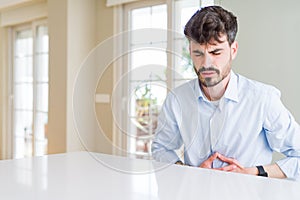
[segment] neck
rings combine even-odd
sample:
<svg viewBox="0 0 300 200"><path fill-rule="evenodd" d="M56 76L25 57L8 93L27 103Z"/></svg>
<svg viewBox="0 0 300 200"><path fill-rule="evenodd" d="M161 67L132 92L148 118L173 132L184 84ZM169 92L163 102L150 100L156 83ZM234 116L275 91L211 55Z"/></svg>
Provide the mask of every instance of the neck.
<svg viewBox="0 0 300 200"><path fill-rule="evenodd" d="M230 73L228 76L223 79L220 83L212 87L207 87L200 84L200 87L206 97L209 101L216 101L220 99L221 99L225 92L230 79Z"/></svg>

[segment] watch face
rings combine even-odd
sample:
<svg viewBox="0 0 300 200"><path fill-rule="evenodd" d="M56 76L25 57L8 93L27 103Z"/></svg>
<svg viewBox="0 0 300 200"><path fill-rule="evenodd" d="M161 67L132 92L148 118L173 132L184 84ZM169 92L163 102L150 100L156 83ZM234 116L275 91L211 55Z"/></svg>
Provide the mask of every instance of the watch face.
<svg viewBox="0 0 300 200"><path fill-rule="evenodd" d="M266 172L261 175L261 176L268 177L268 176L267 172Z"/></svg>

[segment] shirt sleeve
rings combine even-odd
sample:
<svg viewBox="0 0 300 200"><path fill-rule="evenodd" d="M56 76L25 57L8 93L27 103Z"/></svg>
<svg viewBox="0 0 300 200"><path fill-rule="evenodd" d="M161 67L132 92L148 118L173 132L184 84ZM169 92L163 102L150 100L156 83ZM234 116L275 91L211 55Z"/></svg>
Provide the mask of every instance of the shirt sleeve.
<svg viewBox="0 0 300 200"><path fill-rule="evenodd" d="M179 160L179 158L175 151L181 147L182 143L182 139L179 130L177 120L178 122L178 118L180 111L180 107L175 97L172 93L169 93L164 103L158 118L158 124L155 135L152 145L152 153L153 157L156 161L170 163L174 163Z"/></svg>
<svg viewBox="0 0 300 200"><path fill-rule="evenodd" d="M276 162L278 165L288 178L298 180L300 179L300 126L295 120L292 115L285 107L282 103L280 99L280 91L270 93L268 97L269 101L268 108L266 114L266 120L264 126L266 132L266 136L269 144L272 150L283 153L286 157Z"/></svg>

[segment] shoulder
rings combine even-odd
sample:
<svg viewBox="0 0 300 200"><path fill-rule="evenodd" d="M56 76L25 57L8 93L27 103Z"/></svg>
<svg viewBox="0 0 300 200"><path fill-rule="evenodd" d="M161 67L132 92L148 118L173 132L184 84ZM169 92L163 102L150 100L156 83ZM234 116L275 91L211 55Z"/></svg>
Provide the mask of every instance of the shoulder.
<svg viewBox="0 0 300 200"><path fill-rule="evenodd" d="M193 79L193 80L188 81L177 87L173 89L168 93L166 98L165 103L172 104L178 104L187 103L187 101L191 101L193 99L197 98L197 90L199 90L199 86L197 86L198 82L197 79Z"/></svg>
<svg viewBox="0 0 300 200"><path fill-rule="evenodd" d="M198 83L198 79L194 79L189 81L188 81L177 87L172 90L171 91L170 93L177 96L196 95L195 92L195 90L199 89Z"/></svg>
<svg viewBox="0 0 300 200"><path fill-rule="evenodd" d="M255 97L256 96L278 96L280 99L281 94L280 90L275 87L275 86L247 78L239 74L237 74L238 80L238 87L240 91L243 91L243 93L251 95Z"/></svg>

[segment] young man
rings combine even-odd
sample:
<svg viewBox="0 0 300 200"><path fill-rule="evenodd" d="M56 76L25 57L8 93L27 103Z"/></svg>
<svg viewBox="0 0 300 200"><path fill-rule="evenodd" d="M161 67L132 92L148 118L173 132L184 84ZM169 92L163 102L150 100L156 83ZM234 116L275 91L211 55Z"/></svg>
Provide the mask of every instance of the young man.
<svg viewBox="0 0 300 200"><path fill-rule="evenodd" d="M168 94L158 120L158 126L152 146L153 157L158 161L183 164L174 151L184 145L184 164L197 167L210 168L227 171L280 178L300 179L300 127L280 100L280 92L274 87L248 79L231 71L232 60L237 56L238 45L235 39L237 31L237 21L235 15L219 6L210 6L197 11L185 26L185 34L189 41L189 47L190 53L198 79L193 80L175 89ZM283 153L286 157L276 162L276 164L271 164L273 150Z"/></svg>

